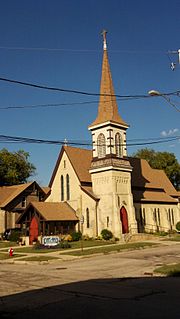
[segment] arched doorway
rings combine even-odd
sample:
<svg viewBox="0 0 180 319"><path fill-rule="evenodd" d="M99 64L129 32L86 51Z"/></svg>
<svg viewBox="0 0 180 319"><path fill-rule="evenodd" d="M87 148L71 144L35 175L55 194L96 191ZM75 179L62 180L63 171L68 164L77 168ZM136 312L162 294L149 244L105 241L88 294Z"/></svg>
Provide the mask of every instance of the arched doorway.
<svg viewBox="0 0 180 319"><path fill-rule="evenodd" d="M120 210L120 217L122 225L122 234L128 233L129 231L128 222L128 218L126 209L123 205L122 208Z"/></svg>
<svg viewBox="0 0 180 319"><path fill-rule="evenodd" d="M38 221L36 217L34 216L31 221L30 225L29 234L29 242L31 246L33 243L33 241L37 241L38 239L38 232L39 234L38 227L39 229L38 225Z"/></svg>

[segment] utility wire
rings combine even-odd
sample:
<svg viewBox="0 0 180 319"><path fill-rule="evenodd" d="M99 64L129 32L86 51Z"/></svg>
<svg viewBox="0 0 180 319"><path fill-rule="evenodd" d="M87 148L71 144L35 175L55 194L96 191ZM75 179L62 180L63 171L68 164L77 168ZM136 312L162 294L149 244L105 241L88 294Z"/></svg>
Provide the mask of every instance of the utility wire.
<svg viewBox="0 0 180 319"><path fill-rule="evenodd" d="M11 83L35 88L48 90L62 92L78 94L92 96L107 96L111 97L128 98L147 98L152 97L149 95L123 95L113 94L115 95L110 94L106 94L87 92L78 90L66 89L55 87L40 85L32 83L21 81L11 79L0 77L0 81ZM173 95L178 95L180 94L180 90L176 91L168 93L161 93L166 96Z"/></svg>
<svg viewBox="0 0 180 319"><path fill-rule="evenodd" d="M70 141L54 140L34 139L33 138L21 137L12 136L4 135L0 135L0 141L5 142L29 143L38 144L45 144L60 145L64 145L83 146L92 146L92 142L86 142L88 141L83 142L79 141L79 142L74 141ZM146 142L133 143L121 144L121 146L138 146L155 144L164 143L175 141L180 139L180 136L173 136L175 137L167 138L160 138L156 140L152 141L152 139L148 139L150 140Z"/></svg>
<svg viewBox="0 0 180 319"><path fill-rule="evenodd" d="M10 50L29 51L47 51L52 52L73 52L78 53L85 52L83 53L96 52L102 52L102 50L88 49L84 49L58 48L37 47L14 47L0 46L0 49L3 50ZM117 53L125 53L132 54L137 53L148 54L146 53L152 54L150 53L157 54L167 53L163 51L159 51L135 50L108 50L108 52ZM168 52L169 54L169 51Z"/></svg>
<svg viewBox="0 0 180 319"><path fill-rule="evenodd" d="M40 85L32 83L15 80L11 79L5 78L0 77L0 81L2 81L10 83L18 84L20 85L27 86L35 88L49 90L63 92L79 94L83 95L96 96L107 96L123 98L140 97L149 97L149 95L120 95L104 94L87 92L78 90L66 89L55 87Z"/></svg>
<svg viewBox="0 0 180 319"><path fill-rule="evenodd" d="M52 107L65 106L84 105L93 104L98 104L99 102L99 100L95 100L93 101L75 102L57 103L40 104L28 105L16 105L4 106L0 106L0 110L17 109L24 109L35 108L33 109L40 108ZM140 99L139 97L135 98L136 97L132 98L126 97L128 98L117 98L117 101L124 101L131 100ZM108 101L104 101L104 103L107 103L111 100L106 100Z"/></svg>

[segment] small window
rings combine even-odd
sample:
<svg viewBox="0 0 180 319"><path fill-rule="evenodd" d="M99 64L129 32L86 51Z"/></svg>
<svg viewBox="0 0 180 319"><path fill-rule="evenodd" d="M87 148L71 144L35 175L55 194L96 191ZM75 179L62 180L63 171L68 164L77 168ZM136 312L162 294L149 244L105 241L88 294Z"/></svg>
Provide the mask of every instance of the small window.
<svg viewBox="0 0 180 319"><path fill-rule="evenodd" d="M21 203L21 207L24 207L22 208L26 207L26 197L23 197Z"/></svg>
<svg viewBox="0 0 180 319"><path fill-rule="evenodd" d="M66 160L64 160L63 164L64 162L64 170L66 167Z"/></svg>
<svg viewBox="0 0 180 319"><path fill-rule="evenodd" d="M70 185L69 176L67 173L66 178L66 188L67 196L67 200L70 200Z"/></svg>
<svg viewBox="0 0 180 319"><path fill-rule="evenodd" d="M109 226L109 216L107 216L107 229Z"/></svg>
<svg viewBox="0 0 180 319"><path fill-rule="evenodd" d="M158 208L157 212L158 216L157 214L158 218L158 223L160 226L161 222L160 213L160 209Z"/></svg>
<svg viewBox="0 0 180 319"><path fill-rule="evenodd" d="M116 156L118 157L122 157L122 138L120 134L121 133L116 133L115 136L115 146Z"/></svg>
<svg viewBox="0 0 180 319"><path fill-rule="evenodd" d="M102 158L106 156L106 145L105 138L104 134L100 133L98 136L97 141L97 148L98 158Z"/></svg>
<svg viewBox="0 0 180 319"><path fill-rule="evenodd" d="M87 207L86 212L86 218L87 228L91 227L90 226L89 215L89 210Z"/></svg>
<svg viewBox="0 0 180 319"><path fill-rule="evenodd" d="M171 210L171 215L172 225L174 225L174 212L172 208Z"/></svg>
<svg viewBox="0 0 180 319"><path fill-rule="evenodd" d="M146 223L146 219L145 208L143 208L143 214L144 226Z"/></svg>
<svg viewBox="0 0 180 319"><path fill-rule="evenodd" d="M61 177L61 201L64 201L64 178L62 174Z"/></svg>

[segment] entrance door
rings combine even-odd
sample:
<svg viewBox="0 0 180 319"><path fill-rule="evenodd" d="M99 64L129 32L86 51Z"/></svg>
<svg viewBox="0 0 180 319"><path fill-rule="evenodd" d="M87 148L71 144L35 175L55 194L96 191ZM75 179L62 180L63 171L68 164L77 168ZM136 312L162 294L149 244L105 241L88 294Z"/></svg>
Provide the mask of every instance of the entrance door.
<svg viewBox="0 0 180 319"><path fill-rule="evenodd" d="M29 242L31 246L33 242L33 241L37 241L38 239L38 221L36 217L34 216L31 221L30 225L29 234Z"/></svg>
<svg viewBox="0 0 180 319"><path fill-rule="evenodd" d="M128 218L126 208L123 206L120 210L120 217L122 225L122 233L124 234L129 232L128 225Z"/></svg>

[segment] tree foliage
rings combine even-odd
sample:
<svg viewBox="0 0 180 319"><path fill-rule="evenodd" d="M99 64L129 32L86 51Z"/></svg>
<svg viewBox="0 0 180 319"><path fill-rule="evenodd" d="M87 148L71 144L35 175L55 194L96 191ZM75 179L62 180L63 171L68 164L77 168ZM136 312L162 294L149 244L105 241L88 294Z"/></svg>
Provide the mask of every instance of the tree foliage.
<svg viewBox="0 0 180 319"><path fill-rule="evenodd" d="M147 160L149 164L152 168L164 170L171 182L178 191L180 188L180 165L174 154L175 153L163 152L157 152L152 149L148 149L146 148L144 149L138 150L137 152L133 154L133 156Z"/></svg>
<svg viewBox="0 0 180 319"><path fill-rule="evenodd" d="M35 166L31 163L28 161L29 155L29 153L24 151L25 150L20 150L16 152L10 152L6 149L5 148L1 150L0 151L0 186L9 185L13 185L17 184L26 183L28 178L34 174L35 172Z"/></svg>

